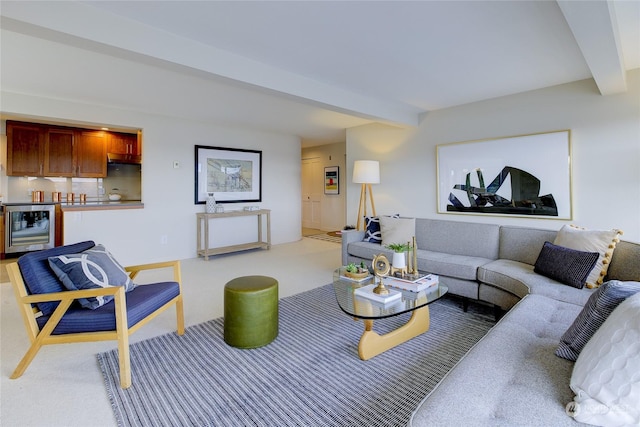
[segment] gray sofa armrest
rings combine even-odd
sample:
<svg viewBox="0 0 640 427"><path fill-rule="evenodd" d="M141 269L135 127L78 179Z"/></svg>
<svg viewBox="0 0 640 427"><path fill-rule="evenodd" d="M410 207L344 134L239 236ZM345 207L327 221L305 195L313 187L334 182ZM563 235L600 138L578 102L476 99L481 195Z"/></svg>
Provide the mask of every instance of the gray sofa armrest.
<svg viewBox="0 0 640 427"><path fill-rule="evenodd" d="M342 251L341 255L342 265L346 265L348 257L348 245L353 242L362 241L365 235L365 231L357 230L342 230L341 238L342 244Z"/></svg>

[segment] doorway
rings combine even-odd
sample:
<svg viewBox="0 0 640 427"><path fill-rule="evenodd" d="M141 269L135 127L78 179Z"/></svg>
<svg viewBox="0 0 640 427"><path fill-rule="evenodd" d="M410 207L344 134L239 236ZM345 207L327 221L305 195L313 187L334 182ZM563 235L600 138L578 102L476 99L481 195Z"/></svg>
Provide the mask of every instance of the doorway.
<svg viewBox="0 0 640 427"><path fill-rule="evenodd" d="M312 158L302 159L302 221L303 235L306 229L311 229L318 230L321 228L322 196L323 187L322 186L322 171L320 157L314 157Z"/></svg>

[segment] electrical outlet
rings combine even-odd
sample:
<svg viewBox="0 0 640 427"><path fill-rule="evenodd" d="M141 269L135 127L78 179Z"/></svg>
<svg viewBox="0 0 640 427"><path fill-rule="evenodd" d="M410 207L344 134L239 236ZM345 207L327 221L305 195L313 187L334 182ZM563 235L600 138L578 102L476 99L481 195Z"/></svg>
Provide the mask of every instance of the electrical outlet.
<svg viewBox="0 0 640 427"><path fill-rule="evenodd" d="M174 161L173 164L173 168L176 169L180 167L180 165L178 161Z"/></svg>
<svg viewBox="0 0 640 427"><path fill-rule="evenodd" d="M161 244L164 245L168 244L168 236L166 235L162 235L161 238Z"/></svg>

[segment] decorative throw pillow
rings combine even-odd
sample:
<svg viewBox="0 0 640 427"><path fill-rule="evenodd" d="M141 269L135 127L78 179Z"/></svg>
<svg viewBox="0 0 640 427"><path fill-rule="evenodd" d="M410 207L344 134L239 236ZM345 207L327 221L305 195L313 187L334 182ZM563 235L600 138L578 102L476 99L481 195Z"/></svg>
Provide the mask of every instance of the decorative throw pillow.
<svg viewBox="0 0 640 427"><path fill-rule="evenodd" d="M126 292L133 290L135 285L123 268L102 245L97 245L92 248L81 253L62 255L48 258L49 264L56 275L68 290L76 290L115 286L124 286ZM113 296L100 296L98 297L82 298L77 300L84 308L95 309L112 300Z"/></svg>
<svg viewBox="0 0 640 427"><path fill-rule="evenodd" d="M558 281L564 284L580 289L584 287L587 277L593 268L599 256L598 252L585 252L571 249L555 245L549 242L545 242L534 266L534 272Z"/></svg>
<svg viewBox="0 0 640 427"><path fill-rule="evenodd" d="M553 243L557 245L583 251L594 252L599 252L599 257L593 269L587 278L587 288L596 288L602 284L607 272L611 258L617 242L619 242L619 236L622 235L622 231L617 229L611 230L588 230L572 225L565 225L559 231Z"/></svg>
<svg viewBox="0 0 640 427"><path fill-rule="evenodd" d="M392 243L406 243L412 241L413 236L415 236L415 218L402 218L380 217L380 223L382 240L381 244L385 246Z"/></svg>
<svg viewBox="0 0 640 427"><path fill-rule="evenodd" d="M593 335L617 306L628 297L640 292L640 282L624 282L613 280L605 283L592 294L582 310L561 338L559 346L555 353L558 356L569 360L576 361L581 351Z"/></svg>
<svg viewBox="0 0 640 427"><path fill-rule="evenodd" d="M379 217L375 216L364 216L365 230L365 235L362 241L367 242L381 244L382 241ZM401 216L399 214L395 214L390 217L394 218L398 218Z"/></svg>
<svg viewBox="0 0 640 427"><path fill-rule="evenodd" d="M568 411L576 421L601 426L640 426L640 292L624 301L616 308L588 342L575 363L570 382L570 387L576 395L572 403L567 406Z"/></svg>
<svg viewBox="0 0 640 427"><path fill-rule="evenodd" d="M379 217L375 216L365 216L364 220L365 226L365 235L363 241L365 242L376 243L380 244L382 241L380 229L380 222Z"/></svg>

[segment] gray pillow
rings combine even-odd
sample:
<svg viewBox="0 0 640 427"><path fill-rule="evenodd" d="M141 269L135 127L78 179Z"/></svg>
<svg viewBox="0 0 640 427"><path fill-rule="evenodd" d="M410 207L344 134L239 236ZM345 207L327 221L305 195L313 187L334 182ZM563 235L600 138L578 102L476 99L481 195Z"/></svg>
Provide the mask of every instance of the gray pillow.
<svg viewBox="0 0 640 427"><path fill-rule="evenodd" d="M560 344L555 353L558 356L569 360L576 361L581 351L593 335L604 322L613 310L624 300L640 291L640 282L633 282L631 281L625 282L614 280L603 283L590 297L582 310L568 329L561 338Z"/></svg>
<svg viewBox="0 0 640 427"><path fill-rule="evenodd" d="M97 245L92 248L80 253L61 255L48 258L49 264L56 275L68 290L76 290L115 286L124 286L126 292L134 289L135 285L123 268L102 245ZM99 297L81 298L77 300L83 308L95 309L111 301L114 296L101 296Z"/></svg>
<svg viewBox="0 0 640 427"><path fill-rule="evenodd" d="M597 252L584 252L556 245L549 242L545 242L543 247L534 266L534 272L558 281L564 284L580 289L584 287L586 280L598 259L599 255Z"/></svg>

